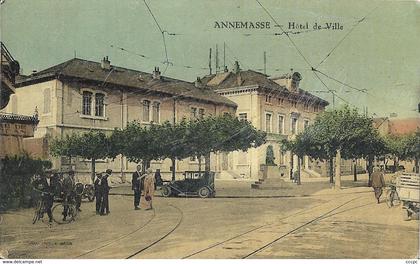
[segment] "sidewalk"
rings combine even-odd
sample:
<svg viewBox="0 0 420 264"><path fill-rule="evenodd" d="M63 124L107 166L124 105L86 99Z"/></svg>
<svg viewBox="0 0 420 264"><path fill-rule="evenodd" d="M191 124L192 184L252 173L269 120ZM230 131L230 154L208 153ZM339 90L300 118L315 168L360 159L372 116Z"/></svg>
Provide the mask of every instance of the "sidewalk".
<svg viewBox="0 0 420 264"><path fill-rule="evenodd" d="M338 190L331 186L328 179L323 178L317 181L313 178L309 179L303 179L301 186L290 182L286 188L275 190L267 190L251 189L251 184L254 181L246 180L215 180L216 198L273 198L302 197L322 195L336 195L342 193L370 192L372 189L367 187L367 177L360 176L357 182L353 182L353 176L346 176L342 177L342 188ZM123 184L113 187L110 191L110 195L117 195L132 196L133 192L130 185ZM160 197L161 195L160 190L156 190L155 195Z"/></svg>

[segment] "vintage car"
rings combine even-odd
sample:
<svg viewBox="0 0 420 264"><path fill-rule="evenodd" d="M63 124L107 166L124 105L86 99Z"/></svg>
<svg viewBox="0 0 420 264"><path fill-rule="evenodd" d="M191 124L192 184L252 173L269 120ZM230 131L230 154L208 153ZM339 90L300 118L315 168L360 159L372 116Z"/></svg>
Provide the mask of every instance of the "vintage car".
<svg viewBox="0 0 420 264"><path fill-rule="evenodd" d="M197 195L202 198L215 197L214 178L214 172L207 173L203 171L186 171L183 173L184 179L172 181L164 184L161 189L161 192L164 197L177 196L181 195L184 196L195 196Z"/></svg>

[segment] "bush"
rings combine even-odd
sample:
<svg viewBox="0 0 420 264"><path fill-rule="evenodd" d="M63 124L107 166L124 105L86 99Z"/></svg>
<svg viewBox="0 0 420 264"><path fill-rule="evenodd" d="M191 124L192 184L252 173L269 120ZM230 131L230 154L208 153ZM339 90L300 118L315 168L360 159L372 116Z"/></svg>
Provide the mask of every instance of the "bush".
<svg viewBox="0 0 420 264"><path fill-rule="evenodd" d="M10 157L6 157L0 160L0 211L12 208L21 207L27 207L32 206L33 200L33 190L31 182L32 176L36 174L43 175L45 174L45 170L51 168L52 165L50 161L45 161L37 159L33 159L27 154L22 154L24 155Z"/></svg>

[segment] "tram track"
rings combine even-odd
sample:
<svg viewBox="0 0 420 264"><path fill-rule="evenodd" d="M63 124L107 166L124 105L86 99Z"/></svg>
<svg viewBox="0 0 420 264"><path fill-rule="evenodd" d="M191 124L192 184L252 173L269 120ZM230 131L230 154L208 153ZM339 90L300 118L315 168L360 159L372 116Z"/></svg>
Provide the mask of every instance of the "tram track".
<svg viewBox="0 0 420 264"><path fill-rule="evenodd" d="M146 223L130 232L123 235L104 244L100 246L83 253L76 256L73 258L79 258L106 247L111 245L122 239L123 239L138 232L143 229L155 218L156 214L155 210L153 208L153 214L152 216Z"/></svg>
<svg viewBox="0 0 420 264"><path fill-rule="evenodd" d="M126 259L130 259L140 254L146 250L157 244L173 233L181 224L183 220L184 216L183 211L179 208L173 205L168 205L176 209L180 213L180 217L176 225L168 232L164 235L148 245L137 251L125 258Z"/></svg>
<svg viewBox="0 0 420 264"><path fill-rule="evenodd" d="M357 197L346 201L326 212L301 224L291 230L271 241L241 257L244 259L248 258L260 252L286 237L307 226L312 224L317 221L324 219L331 216L359 208L368 205L363 205L354 207L337 212L335 211L356 200L361 197ZM182 259L187 259L193 257L202 253L210 250L219 246L223 246L223 245L236 239L260 230L266 227L272 226L285 219L308 213L325 204L321 204L308 210L306 209L301 210L298 212L276 220L276 221L253 228L229 238L211 245L207 247L182 257ZM334 214L330 214L334 212Z"/></svg>

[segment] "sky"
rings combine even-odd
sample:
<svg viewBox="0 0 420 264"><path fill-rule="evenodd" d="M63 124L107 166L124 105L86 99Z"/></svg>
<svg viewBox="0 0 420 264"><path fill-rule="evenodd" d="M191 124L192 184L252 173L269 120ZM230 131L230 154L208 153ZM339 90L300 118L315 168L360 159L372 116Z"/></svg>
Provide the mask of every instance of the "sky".
<svg viewBox="0 0 420 264"><path fill-rule="evenodd" d="M5 0L0 9L1 32L0 37L22 68L25 75L34 70L38 71L76 57L99 62L104 56L108 56L113 65L149 72L157 65L166 76L192 81L209 73L209 49L212 48L212 64L214 73L216 44L219 52L219 64L223 69L223 61L231 70L235 61L239 61L241 68L264 71L264 52L266 52L266 74L273 76L280 75L292 69L301 73L303 78L299 86L330 102L331 108L334 94L335 108L348 103L362 111L367 106L369 114L374 117L420 117L416 107L420 100L419 33L420 1L329 0L176 0L114 0ZM227 29L215 28L215 21L270 22L270 29ZM339 23L343 30L320 29L312 30L315 23L325 28L326 23ZM294 30L288 28L290 22L308 25L310 29ZM302 33L285 35L282 30Z"/></svg>

